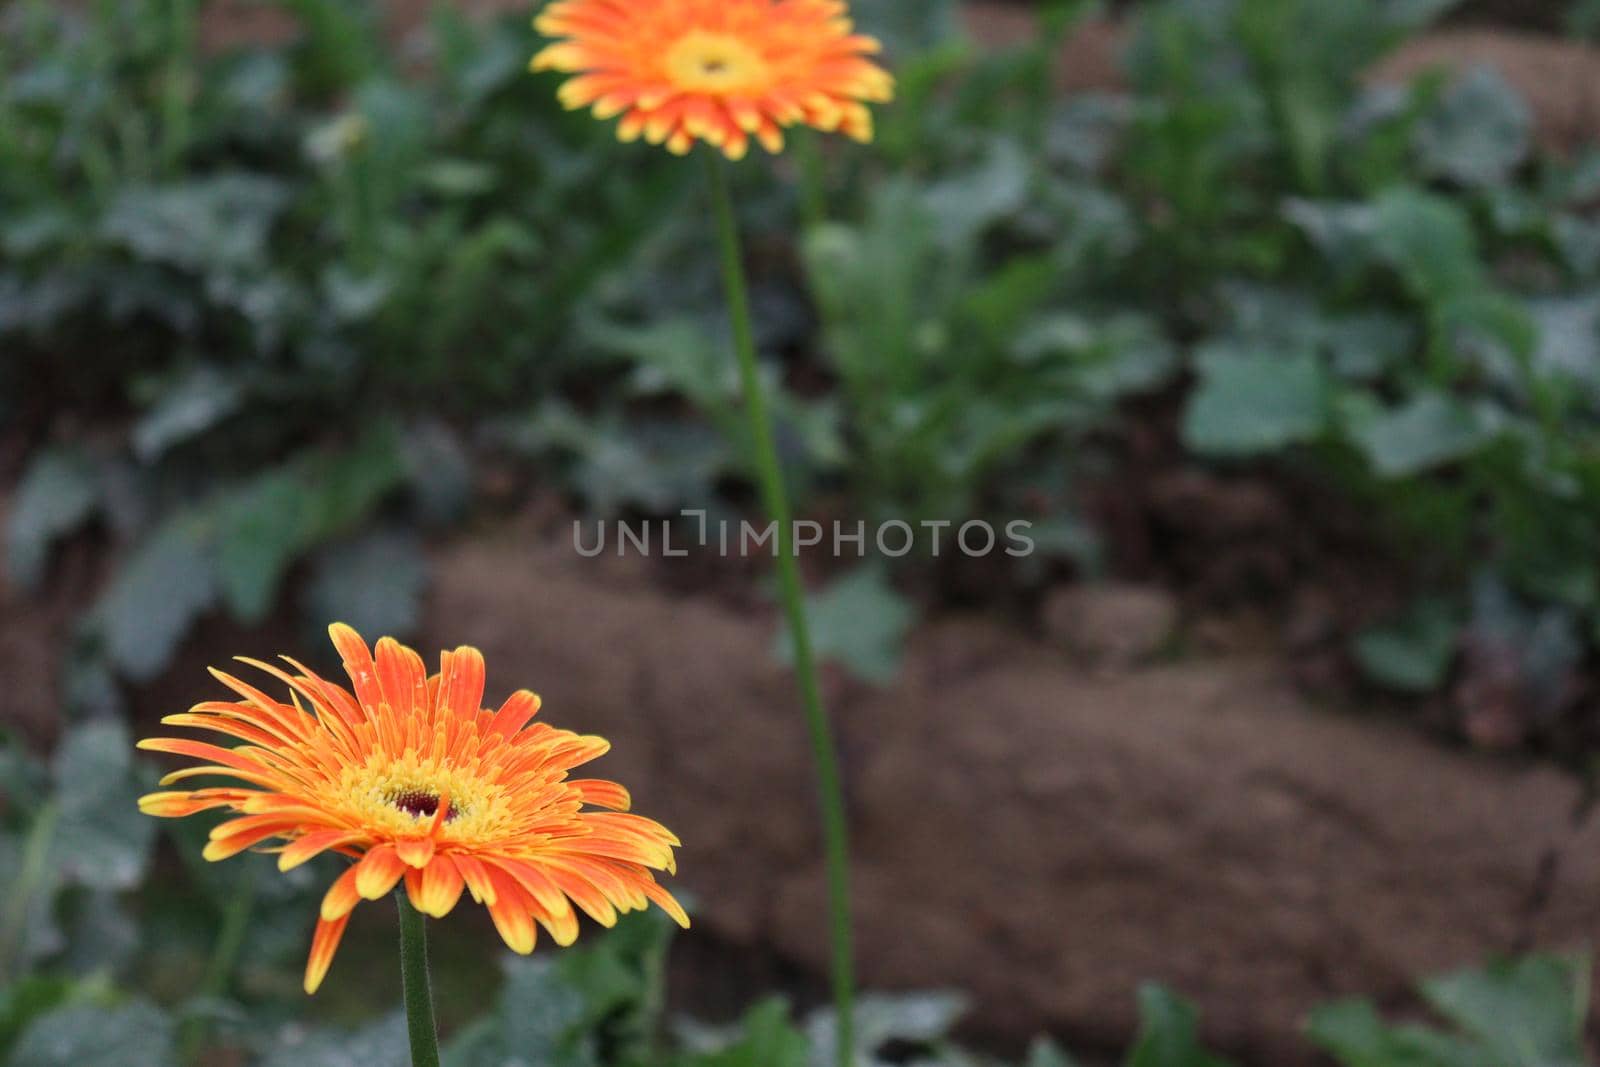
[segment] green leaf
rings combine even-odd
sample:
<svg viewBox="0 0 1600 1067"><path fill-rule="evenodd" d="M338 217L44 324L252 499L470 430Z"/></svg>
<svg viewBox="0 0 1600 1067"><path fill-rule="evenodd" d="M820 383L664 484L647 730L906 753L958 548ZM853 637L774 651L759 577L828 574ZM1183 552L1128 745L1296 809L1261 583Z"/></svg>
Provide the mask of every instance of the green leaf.
<svg viewBox="0 0 1600 1067"><path fill-rule="evenodd" d="M409 534L393 531L378 531L355 540L331 546L317 556L307 597L311 616L320 620L340 620L356 628L359 632L403 637L414 632L420 623L421 601L428 580L428 562L419 542Z"/></svg>
<svg viewBox="0 0 1600 1067"><path fill-rule="evenodd" d="M1384 1023L1370 1003L1358 999L1329 1004L1314 1011L1307 1024L1307 1034L1312 1043L1327 1051L1344 1067L1499 1067L1481 1051L1458 1039L1418 1026L1391 1027Z"/></svg>
<svg viewBox="0 0 1600 1067"><path fill-rule="evenodd" d="M217 550L217 573L222 595L238 619L257 623L269 613L287 570L311 548L355 531L372 515L384 498L401 484L405 473L397 442L389 429L379 426L349 450L330 454L313 452L264 475L224 498L217 507L223 526Z"/></svg>
<svg viewBox="0 0 1600 1067"><path fill-rule="evenodd" d="M991 226L1023 209L1027 205L1031 167L1030 157L1012 140L996 138L991 144L983 161L975 167L943 178L926 188L920 198L924 218L935 227L939 238L949 248L959 248L974 240Z"/></svg>
<svg viewBox="0 0 1600 1067"><path fill-rule="evenodd" d="M168 1067L177 1062L173 1039L173 1021L156 1007L141 1000L117 1008L77 1005L60 1008L36 1020L21 1036L9 1061L18 1067Z"/></svg>
<svg viewBox="0 0 1600 1067"><path fill-rule="evenodd" d="M1504 421L1498 410L1485 404L1470 405L1450 395L1431 391L1417 394L1402 407L1371 418L1352 430L1354 439L1378 473L1387 478L1411 477L1468 458L1492 441L1500 431Z"/></svg>
<svg viewBox="0 0 1600 1067"><path fill-rule="evenodd" d="M1404 366L1417 350L1421 332L1407 319L1383 311L1351 314L1330 320L1326 325L1324 340L1333 358L1333 367L1340 378L1356 381L1368 381L1381 378L1391 370Z"/></svg>
<svg viewBox="0 0 1600 1067"><path fill-rule="evenodd" d="M717 1051L696 1056L686 1060L680 1067L807 1067L810 1063L810 1042L791 1024L788 1004L779 997L763 1001L748 1011L740 1024L740 1035L734 1043Z"/></svg>
<svg viewBox="0 0 1600 1067"><path fill-rule="evenodd" d="M106 719L81 726L67 733L54 757L53 774L61 811L55 834L54 855L63 880L104 890L125 890L139 884L148 866L155 833L155 822L138 811L137 802L141 790L132 773L133 741L124 723Z"/></svg>
<svg viewBox="0 0 1600 1067"><path fill-rule="evenodd" d="M0 987L0 1063L9 1063L5 1055L19 1035L37 1018L55 1009L72 998L79 988L76 982L70 978L29 975Z"/></svg>
<svg viewBox="0 0 1600 1067"><path fill-rule="evenodd" d="M126 188L116 199L102 225L105 238L125 246L135 257L212 277L224 277L265 264L271 229L289 201L289 192L283 184L256 174L220 174L169 187Z"/></svg>
<svg viewBox="0 0 1600 1067"><path fill-rule="evenodd" d="M410 1049L405 1017L398 1012L356 1031L323 1028L289 1027L276 1037L260 1067L397 1067L410 1062Z"/></svg>
<svg viewBox="0 0 1600 1067"><path fill-rule="evenodd" d="M1584 1049L1583 1028L1588 1004L1590 959L1540 956L1500 963L1423 983L1422 992L1439 1013L1461 1027L1461 1035L1416 1025L1389 1027L1366 1001L1344 1001L1317 1010L1309 1021L1309 1039L1332 1054L1343 1067L1581 1067L1588 1062Z"/></svg>
<svg viewBox="0 0 1600 1067"><path fill-rule="evenodd" d="M858 0L853 6L853 14L862 31L877 37L897 60L904 61L947 42L963 39L959 7L955 0L929 0L912 8L896 0Z"/></svg>
<svg viewBox="0 0 1600 1067"><path fill-rule="evenodd" d="M1319 438L1328 423L1329 387L1325 370L1311 353L1278 356L1238 350L1228 345L1214 345L1199 356L1200 384L1191 399L1184 421L1184 441L1198 453L1221 456L1246 456L1266 453Z"/></svg>
<svg viewBox="0 0 1600 1067"><path fill-rule="evenodd" d="M12 506L8 524L8 572L11 579L24 588L35 589L43 578L49 550L55 540L75 530L92 515L99 500L99 483L93 465L87 456L72 450L52 449L43 452L33 460L24 476Z"/></svg>
<svg viewBox="0 0 1600 1067"><path fill-rule="evenodd" d="M1595 406L1600 409L1600 297L1584 296L1538 300L1531 303L1530 309L1539 332L1539 341L1533 359L1534 367L1543 375L1566 378L1579 383Z"/></svg>
<svg viewBox="0 0 1600 1067"><path fill-rule="evenodd" d="M174 446L190 440L211 429L239 409L245 394L238 381L225 375L214 366L201 364L165 387L156 406L135 425L131 439L136 457L147 463L158 459Z"/></svg>
<svg viewBox="0 0 1600 1067"><path fill-rule="evenodd" d="M1436 689L1444 682L1455 656L1462 619L1448 603L1423 598L1404 615L1388 623L1368 629L1357 638L1355 649L1357 659L1367 677L1382 686L1402 692L1425 693Z"/></svg>
<svg viewBox="0 0 1600 1067"><path fill-rule="evenodd" d="M1380 218L1376 207L1369 202L1322 201L1292 198L1284 202L1283 213L1286 220L1300 229L1315 250L1323 256L1337 273L1348 275L1367 268L1376 254Z"/></svg>
<svg viewBox="0 0 1600 1067"><path fill-rule="evenodd" d="M236 618L247 623L258 623L270 614L280 583L309 538L308 498L311 490L293 469L268 472L227 497L221 505L222 532L216 551L216 572L220 593Z"/></svg>
<svg viewBox="0 0 1600 1067"><path fill-rule="evenodd" d="M168 665L195 620L215 603L216 593L213 547L204 520L194 515L180 515L163 525L133 552L93 611L93 619L111 661L128 677L137 682L150 681Z"/></svg>
<svg viewBox="0 0 1600 1067"><path fill-rule="evenodd" d="M819 661L837 661L860 679L882 685L890 684L897 675L904 637L915 620L915 609L891 587L885 567L874 563L862 566L833 582L821 593L808 598L808 617L815 655ZM787 628L778 637L777 655L785 662L793 662Z"/></svg>
<svg viewBox="0 0 1600 1067"><path fill-rule="evenodd" d="M1139 1037L1127 1060L1127 1067L1228 1067L1228 1062L1205 1051L1198 1035L1198 1014L1195 1008L1164 988L1146 984L1139 991L1141 1026Z"/></svg>
<svg viewBox="0 0 1600 1067"><path fill-rule="evenodd" d="M1429 174L1471 188L1492 187L1506 182L1527 158L1532 146L1533 119L1527 104L1501 74L1491 67L1479 66L1455 84L1416 131L1416 148L1420 161Z"/></svg>
<svg viewBox="0 0 1600 1067"><path fill-rule="evenodd" d="M866 995L858 999L855 1020L856 1036L860 1049L866 1053L876 1053L894 1043L927 1047L945 1039L969 1009L969 999L958 992L931 992L894 995Z"/></svg>
<svg viewBox="0 0 1600 1067"><path fill-rule="evenodd" d="M505 984L502 989L498 1011L505 1058L499 1062L505 1067L546 1067L550 1064L598 1066L592 1036L584 1025L590 1020L589 1007L582 995L567 982L552 959L519 959L507 962Z"/></svg>
<svg viewBox="0 0 1600 1067"><path fill-rule="evenodd" d="M1463 207L1453 201L1414 189L1396 187L1380 196L1376 202L1375 239L1382 254L1424 303L1437 306L1473 299L1486 287L1485 275L1472 225Z"/></svg>
<svg viewBox="0 0 1600 1067"><path fill-rule="evenodd" d="M1078 1063L1073 1057L1050 1041L1041 1038L1034 1042L1022 1067L1078 1067Z"/></svg>
<svg viewBox="0 0 1600 1067"><path fill-rule="evenodd" d="M1483 970L1463 972L1424 983L1422 993L1439 1012L1481 1041L1494 1063L1507 1067L1580 1067L1588 1062L1584 1047L1583 1027L1588 1005L1591 959L1536 956L1516 961L1496 963Z"/></svg>

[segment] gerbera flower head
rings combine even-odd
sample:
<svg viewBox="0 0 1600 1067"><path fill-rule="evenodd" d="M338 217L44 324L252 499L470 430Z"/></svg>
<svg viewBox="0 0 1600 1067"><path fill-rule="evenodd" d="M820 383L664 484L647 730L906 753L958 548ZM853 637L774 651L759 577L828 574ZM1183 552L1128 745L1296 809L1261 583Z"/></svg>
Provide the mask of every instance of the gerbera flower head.
<svg viewBox="0 0 1600 1067"><path fill-rule="evenodd" d="M605 739L531 723L541 704L536 694L520 690L495 711L484 710L485 662L476 648L443 653L440 671L429 677L419 654L387 637L372 649L348 626L334 625L329 631L352 683L348 690L284 656L284 667L241 658L288 687L288 704L227 673L211 671L239 699L205 702L163 723L207 730L244 742L234 748L174 737L143 740L138 747L203 761L165 776L162 787L204 776L231 777L241 785L153 793L139 800L142 812L175 818L219 808L237 815L212 829L204 857L215 862L259 846L276 853L285 872L329 850L354 859L323 898L304 981L307 994L319 988L356 904L383 897L401 882L415 908L438 918L451 912L464 890L486 907L506 944L523 955L533 950L539 925L563 947L575 941L579 927L573 904L603 926L654 901L684 927L689 922L679 903L656 882L652 870L674 871L677 838L656 821L629 814L630 794L615 782L570 777L568 773L609 750Z"/></svg>
<svg viewBox="0 0 1600 1067"><path fill-rule="evenodd" d="M734 160L745 157L752 137L774 154L783 149L783 128L801 124L829 132L838 131L863 142L871 139L874 124L867 104L891 100L894 79L870 57L881 49L875 38L855 33L844 0L556 0L536 19L537 30L556 41L537 54L532 65L535 71L552 70L577 75L563 84L559 97L568 108L592 107L598 119L622 116L618 135L626 142L640 137L685 155L697 139L709 143Z"/></svg>

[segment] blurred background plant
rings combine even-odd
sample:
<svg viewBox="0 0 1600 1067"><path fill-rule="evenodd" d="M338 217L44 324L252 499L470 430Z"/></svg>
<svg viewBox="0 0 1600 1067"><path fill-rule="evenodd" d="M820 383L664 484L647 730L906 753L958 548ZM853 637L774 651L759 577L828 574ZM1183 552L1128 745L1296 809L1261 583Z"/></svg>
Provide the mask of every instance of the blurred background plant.
<svg viewBox="0 0 1600 1067"><path fill-rule="evenodd" d="M1133 6L1121 87L1059 95L1054 58L1091 6L1044 4L1028 40L995 50L970 42L956 3L867 0L858 18L885 39L902 88L874 146L829 160L831 223L799 233L790 177L759 163L740 168L769 386L807 514L906 519L1032 518L1040 553L1017 562L873 561L857 572L823 567L818 643L854 674L884 683L914 610L976 604L1025 618L1062 575L1153 578L1195 602L1254 600L1280 622L1308 572L1352 541L1382 565L1331 608L1342 699L1387 692L1403 710L1447 708L1450 730L1486 747L1532 748L1588 770L1597 730L1589 692L1600 661L1600 148L1543 149L1528 104L1492 68L1428 73L1405 83L1363 75L1452 5L1442 0L1158 0ZM28 726L29 741L56 740L48 762L9 736L3 773L0 1047L15 1064L227 1062L398 1063L398 1023L365 1021L383 982L298 1021L299 905L316 882L181 866L130 802L152 772L130 759L121 692L159 676L202 620L345 619L367 631L405 633L419 624L431 538L543 492L593 516L671 519L685 506L738 515L750 500L720 300L689 171L559 110L548 85L524 72L535 43L526 19L471 20L444 3L399 46L368 2L294 0L286 39L206 48L204 12L188 0L15 1L0 11L0 455L8 479L7 580L48 597L69 542L90 542L107 570L61 658L67 706ZM501 1007L477 1019L483 997L444 1007L455 1064L656 1064L769 1067L810 1062L819 1027L769 1003L729 1030L688 1026L663 1043L659 930L638 925L573 956L503 967ZM1350 1066L1577 1064L1587 966L1540 958L1431 984L1423 993L1452 1031L1387 1027L1369 1006L1343 1004L1315 1016L1310 1038ZM1195 555L1225 556L1227 545L1156 517L1158 474L1199 470L1214 484L1248 478L1296 505L1287 563L1221 587ZM878 1004L862 1040L886 1063L981 1064L948 1042L955 1003L939 998ZM1197 1048L1189 1009L1152 989L1131 1067L1219 1064ZM1595 5L1566 7L1571 34L1594 36ZM1075 1062L1042 1044L1026 1067Z"/></svg>

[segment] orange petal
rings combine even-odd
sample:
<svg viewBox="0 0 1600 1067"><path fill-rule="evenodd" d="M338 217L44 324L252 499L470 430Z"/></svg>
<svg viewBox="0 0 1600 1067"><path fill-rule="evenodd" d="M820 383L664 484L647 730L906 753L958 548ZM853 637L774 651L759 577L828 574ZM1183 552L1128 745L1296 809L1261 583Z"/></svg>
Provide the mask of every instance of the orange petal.
<svg viewBox="0 0 1600 1067"><path fill-rule="evenodd" d="M250 752L249 748L225 749L215 745L186 739L164 738L152 738L139 741L136 747L142 750L188 756L257 775L269 771L263 765L247 758L244 754Z"/></svg>
<svg viewBox="0 0 1600 1067"><path fill-rule="evenodd" d="M327 891L321 904L321 920L331 922L349 915L357 905L361 899L356 887L359 867L353 864L344 871L332 884Z"/></svg>
<svg viewBox="0 0 1600 1067"><path fill-rule="evenodd" d="M342 659L344 667L352 683L357 700L364 708L376 708L383 700L383 694L379 684L376 666L371 652L363 638L353 628L341 623L336 623L329 627L329 635Z"/></svg>
<svg viewBox="0 0 1600 1067"><path fill-rule="evenodd" d="M530 954L536 945L537 930L531 912L532 901L510 876L503 874L495 874L496 901L489 905L489 912L496 928L509 948L521 955Z"/></svg>
<svg viewBox="0 0 1600 1067"><path fill-rule="evenodd" d="M579 794L585 803L619 812L627 812L631 807L631 797L627 789L617 783L601 780L587 779L570 781L569 786Z"/></svg>
<svg viewBox="0 0 1600 1067"><path fill-rule="evenodd" d="M481 709L486 681L486 670L483 656L478 649L462 646L449 657L440 678L437 705L440 710L449 712L458 719L472 720Z"/></svg>
<svg viewBox="0 0 1600 1067"><path fill-rule="evenodd" d="M377 643L375 664L383 699L395 713L403 717L413 716L424 707L428 690L426 670L418 654L392 638L386 637Z"/></svg>
<svg viewBox="0 0 1600 1067"><path fill-rule="evenodd" d="M454 908L463 890L464 878L449 855L438 855L421 871L420 884L414 897L418 910L436 918L443 918Z"/></svg>
<svg viewBox="0 0 1600 1067"><path fill-rule="evenodd" d="M641 883L640 887L647 897L658 905L683 929L690 929L690 919L680 903L666 890L657 883L651 881Z"/></svg>
<svg viewBox="0 0 1600 1067"><path fill-rule="evenodd" d="M280 870L287 872L330 849L357 842L364 836L360 832L336 829L328 829L305 834L287 845L279 855L278 864Z"/></svg>
<svg viewBox="0 0 1600 1067"><path fill-rule="evenodd" d="M346 915L334 920L319 920L314 936L304 979L304 990L309 995L315 994L325 978L350 917Z"/></svg>
<svg viewBox="0 0 1600 1067"><path fill-rule="evenodd" d="M571 914L571 905L565 894L543 871L530 862L499 857L487 859L488 864L510 875L533 899L541 911L553 914L563 912Z"/></svg>
<svg viewBox="0 0 1600 1067"><path fill-rule="evenodd" d="M173 792L153 793L141 797L138 802L141 813L157 817L177 818L220 807L235 806L246 803L257 791L243 790L214 789L189 792Z"/></svg>
<svg viewBox="0 0 1600 1067"><path fill-rule="evenodd" d="M407 868L392 845L381 844L369 850L357 865L356 888L359 895L366 900L378 900L393 889Z"/></svg>
<svg viewBox="0 0 1600 1067"><path fill-rule="evenodd" d="M610 899L592 882L572 872L556 866L547 866L544 872L567 897L595 921L608 928L617 923L617 909Z"/></svg>
<svg viewBox="0 0 1600 1067"><path fill-rule="evenodd" d="M453 853L452 858L474 900L484 904L493 904L497 897L492 877L485 865L475 857L459 853Z"/></svg>
<svg viewBox="0 0 1600 1067"><path fill-rule="evenodd" d="M489 727L489 732L496 733L509 737L521 730L538 712L541 706L541 697L525 689L512 694L496 714Z"/></svg>
<svg viewBox="0 0 1600 1067"><path fill-rule="evenodd" d="M219 825L211 831L211 839L205 847L202 854L207 861L216 862L229 858L269 838L283 834L294 829L297 824L292 820L284 820L273 815L265 816L248 816Z"/></svg>
<svg viewBox="0 0 1600 1067"><path fill-rule="evenodd" d="M403 839L395 842L395 849L402 862L411 867L419 869L427 867L434 856L434 842L432 837L416 839Z"/></svg>

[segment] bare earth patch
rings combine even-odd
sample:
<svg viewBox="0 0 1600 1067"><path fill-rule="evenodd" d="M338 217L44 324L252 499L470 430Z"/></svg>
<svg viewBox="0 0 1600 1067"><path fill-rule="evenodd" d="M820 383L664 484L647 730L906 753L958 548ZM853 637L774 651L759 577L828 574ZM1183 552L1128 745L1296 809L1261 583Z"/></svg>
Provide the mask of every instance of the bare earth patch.
<svg viewBox="0 0 1600 1067"><path fill-rule="evenodd" d="M1572 949L1592 937L1600 906L1600 826L1574 827L1578 788L1555 772L1448 751L1397 724L1324 714L1305 706L1273 664L1224 658L1090 677L1048 647L991 623L951 617L927 626L912 640L905 676L885 692L836 684L833 702L848 768L858 867L857 906L866 983L878 987L950 986L975 992L982 1025L1013 1036L1050 1026L1090 1044L1118 1045L1133 1028L1133 993L1140 980L1161 980L1200 1000L1215 1039L1256 1063L1306 1063L1298 1029L1311 1006L1338 995L1368 993L1403 1004L1411 979L1528 945ZM484 648L501 686L528 681L542 692L551 721L605 734L617 743L608 766L685 839L682 882L699 896L701 927L735 944L779 951L812 969L824 965L823 895L803 734L788 678L770 659L771 623L704 597L667 595L624 570L576 557L564 540L512 526L496 537L461 542L440 552L426 648L466 641ZM1553 856L1562 859L1553 881L1540 881Z"/></svg>

